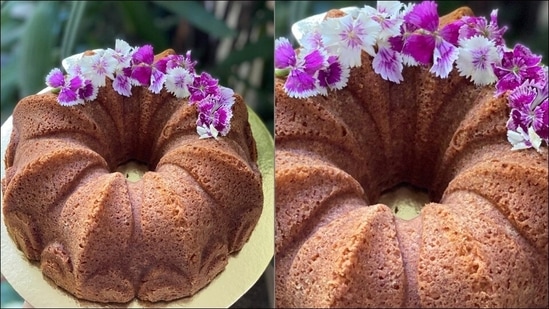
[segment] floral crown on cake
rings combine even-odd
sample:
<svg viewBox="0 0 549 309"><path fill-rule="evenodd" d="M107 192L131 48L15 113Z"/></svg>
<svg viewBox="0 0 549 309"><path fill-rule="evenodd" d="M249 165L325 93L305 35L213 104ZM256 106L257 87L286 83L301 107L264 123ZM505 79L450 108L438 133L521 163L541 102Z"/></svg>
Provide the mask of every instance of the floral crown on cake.
<svg viewBox="0 0 549 309"><path fill-rule="evenodd" d="M115 49L95 49L92 53L75 55L63 60L63 66L68 74L64 74L59 68L52 69L46 78L46 85L53 88L58 94L57 101L64 106L72 106L95 100L100 87L105 87L107 76L112 82L112 87L118 94L128 97L132 95L131 90L133 86L142 86L157 95L163 88L178 98L188 98L189 105L196 105L198 111L197 132L201 138L224 136L229 133L232 114L232 107L235 101L233 90L219 85L218 80L205 72L198 74L195 70L196 61L192 61L190 50L185 55L167 54L155 61L155 55L151 44L133 48L125 41L117 39L115 43Z"/></svg>
<svg viewBox="0 0 549 309"><path fill-rule="evenodd" d="M361 52L365 50L372 58L372 69L384 79L396 83L404 80L402 73L404 66L430 66L430 72L441 78L446 78L455 66L461 76L465 76L478 86L495 85L494 96L500 96L506 92L511 111L507 125L507 138L514 150L519 149L534 148L539 151L542 143L549 144L548 89L548 68L541 63L542 57L534 54L525 45L517 44L512 50L506 47L503 36L508 27L500 27L497 22L497 10L492 10L489 21L484 17L466 16L440 27L437 5L434 1L426 1L416 4L404 4L398 1L378 1L376 9L370 6L341 8L346 15L340 17L324 18L326 14L313 15L292 25L292 32L301 46L297 52L287 38L282 37L275 39L275 72L278 77L285 77L284 89L289 97L304 98L317 95L328 95L328 90L343 89L347 84L351 68L361 66Z"/></svg>

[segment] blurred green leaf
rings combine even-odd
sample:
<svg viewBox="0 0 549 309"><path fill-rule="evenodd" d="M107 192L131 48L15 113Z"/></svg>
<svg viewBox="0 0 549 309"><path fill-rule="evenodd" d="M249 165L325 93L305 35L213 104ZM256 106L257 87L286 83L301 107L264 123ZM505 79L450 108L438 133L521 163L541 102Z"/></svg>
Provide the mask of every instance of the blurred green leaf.
<svg viewBox="0 0 549 309"><path fill-rule="evenodd" d="M80 27L82 20L82 16L87 4L87 1L72 1L71 4L72 4L70 13L69 18L65 27L65 31L61 45L61 58L63 59L75 53L74 49L76 37L79 32Z"/></svg>
<svg viewBox="0 0 549 309"><path fill-rule="evenodd" d="M45 87L45 77L49 70L55 66L52 62L51 51L55 45L55 37L51 29L52 20L56 20L57 2L39 2L32 17L28 20L21 37L20 47L19 70L19 83L21 88L20 95L25 96L35 93Z"/></svg>
<svg viewBox="0 0 549 309"><path fill-rule="evenodd" d="M12 98L17 97L18 77L18 68L17 61L10 61L2 66L0 81L2 91L0 92L1 104L1 123L3 123L11 113L12 108L14 103Z"/></svg>
<svg viewBox="0 0 549 309"><path fill-rule="evenodd" d="M155 18L153 12L147 2L135 1L123 1L119 2L123 9L123 13L125 14L126 22L125 24L130 32L134 32L142 42L140 43L145 43L153 45L157 51L167 49L169 44L164 33L157 28L154 23Z"/></svg>
<svg viewBox="0 0 549 309"><path fill-rule="evenodd" d="M2 30L2 34L0 38L2 49L6 48L12 44L19 39L23 30L21 26L22 22L21 21L11 17L11 11L13 6L13 2L9 2L4 5L1 10L0 17Z"/></svg>
<svg viewBox="0 0 549 309"><path fill-rule="evenodd" d="M224 71L228 70L232 66L246 61L250 61L257 57L265 57L272 56L274 50L273 39L271 36L262 36L255 42L250 42L243 47L242 49L233 51L221 62L215 67L217 68L212 68L212 71L217 71L221 74L223 70Z"/></svg>
<svg viewBox="0 0 549 309"><path fill-rule="evenodd" d="M230 37L236 36L236 31L230 28L223 22L216 18L213 14L209 12L197 1L186 1L182 2L176 1L152 1L156 4L173 13L186 20L191 24L212 36L217 38Z"/></svg>

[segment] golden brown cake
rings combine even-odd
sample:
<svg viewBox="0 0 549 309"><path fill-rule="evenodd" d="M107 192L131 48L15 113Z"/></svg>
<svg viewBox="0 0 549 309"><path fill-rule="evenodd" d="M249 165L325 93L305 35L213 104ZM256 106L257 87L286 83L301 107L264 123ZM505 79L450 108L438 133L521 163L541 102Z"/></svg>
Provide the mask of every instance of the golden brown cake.
<svg viewBox="0 0 549 309"><path fill-rule="evenodd" d="M506 123L510 115L506 95L495 97L493 86L476 86L454 68L446 79L435 77L426 66L408 66L403 69L403 82L395 83L384 79L372 70L372 56L362 51L361 66L352 68L345 88L306 98L290 97L286 92L285 77L277 77L275 86L276 198L275 265L276 307L378 307L548 307L548 148L513 150L506 138ZM422 208L420 215L410 220L399 219L388 206L378 203L381 193L402 183L428 190L431 202ZM331 11L326 18L345 15L338 11Z"/></svg>
<svg viewBox="0 0 549 309"><path fill-rule="evenodd" d="M257 151L248 120L247 108L240 95L235 95L230 131L226 135L215 138L201 138L197 133L197 106L189 104L189 100L177 98L163 89L156 95L144 87L133 87L131 96L122 96L113 89L108 79L93 101L72 106L61 106L57 101L58 95L50 92L23 98L13 111L13 130L6 156L6 177L2 180L3 210L6 226L10 235L29 260L37 262L46 277L78 298L99 302L128 302L135 298L151 302L172 300L192 295L204 287L226 267L229 255L240 250L248 240L261 214L263 202L261 175L257 166ZM118 170L128 162L137 162L147 167L140 179L128 179Z"/></svg>

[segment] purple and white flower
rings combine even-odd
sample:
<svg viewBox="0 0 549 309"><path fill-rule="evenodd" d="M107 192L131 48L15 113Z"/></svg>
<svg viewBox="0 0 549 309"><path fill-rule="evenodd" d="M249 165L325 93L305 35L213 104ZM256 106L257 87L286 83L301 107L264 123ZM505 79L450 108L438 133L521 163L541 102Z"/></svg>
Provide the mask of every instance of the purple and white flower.
<svg viewBox="0 0 549 309"><path fill-rule="evenodd" d="M165 84L166 90L174 95L179 98L187 98L190 94L189 87L193 82L193 75L186 69L182 67L175 67L167 70Z"/></svg>
<svg viewBox="0 0 549 309"><path fill-rule="evenodd" d="M194 77L193 83L189 85L190 97L190 105L194 104L202 100L210 95L217 95L219 87L218 84L218 80L214 78L209 74L205 72L201 73L201 74Z"/></svg>
<svg viewBox="0 0 549 309"><path fill-rule="evenodd" d="M91 55L82 55L70 57L64 60L63 64L66 69L67 75L57 68L50 71L45 80L47 85L60 91L57 98L60 105L71 106L94 100L98 94L99 88L105 86L107 78L111 80L113 89L119 94L130 97L132 86L142 86L154 93L160 93L163 89L179 98L189 98L189 105L197 105L198 112L197 129L200 138L225 136L229 133L232 115L232 107L235 102L234 93L232 89L224 87L218 85L218 81L205 72L197 75L195 71L196 61L192 60L190 50L184 55L167 55L156 61L152 45L146 45L136 48L131 47L126 41L116 39L115 49L97 50Z"/></svg>
<svg viewBox="0 0 549 309"><path fill-rule="evenodd" d="M543 69L540 65L542 57L532 53L529 48L521 44L517 44L512 51L504 52L501 65L495 65L494 71L498 79L496 85L497 95L502 95L506 90L511 90L519 86L526 80L540 81L544 79L544 74Z"/></svg>
<svg viewBox="0 0 549 309"><path fill-rule="evenodd" d="M490 17L490 21L489 24L485 17L468 16L464 16L461 20L462 24L459 29L459 39L467 39L478 35L486 37L488 39L493 41L496 46L503 46L504 44L503 34L506 32L507 28L506 26L499 28L497 21L497 14L498 10L492 10Z"/></svg>
<svg viewBox="0 0 549 309"><path fill-rule="evenodd" d="M220 87L219 91L215 94L212 94L205 97L199 102L197 103L199 115L197 121L197 132L200 136L202 138L212 137L217 138L219 134L224 135L228 134L230 127L230 120L232 117L232 106L234 103L234 93L231 89L224 87Z"/></svg>
<svg viewBox="0 0 549 309"><path fill-rule="evenodd" d="M459 56L456 62L456 64L461 76L469 77L474 83L476 85L486 85L491 84L497 81L497 78L494 72L493 67L494 64L500 64L501 59L494 42L485 37L477 35L460 41Z"/></svg>
<svg viewBox="0 0 549 309"><path fill-rule="evenodd" d="M432 1L404 4L397 1L379 1L376 8L366 6L362 8L342 9L347 15L335 18L319 19L314 22L309 18L293 25L301 30L298 39L302 46L295 50L287 38L278 38L275 42L275 65L277 76L286 76L284 88L290 97L303 98L319 94L327 95L329 89L338 90L346 86L351 68L361 66L363 51L370 55L374 72L384 79L396 83L403 81L403 70L405 66L430 66L429 72L440 78L447 78L455 65L460 75L468 78L477 86L495 85L496 96L508 93L508 102L511 110L507 124L508 138L514 149L533 148L539 150L542 143L549 144L549 123L547 95L547 66L541 64L541 57L533 54L525 45L518 44L510 51L506 46L502 35L507 31L507 26L499 27L497 19L497 10L492 10L489 21L484 17L466 16L441 26L436 3Z"/></svg>
<svg viewBox="0 0 549 309"><path fill-rule="evenodd" d="M329 18L323 21L320 25L320 29L323 34L323 44L330 54L337 54L343 66L352 67L356 67L361 65L361 52L364 51L373 56L375 55L374 45L377 37L381 30L380 24L367 17L365 13L360 11L356 19L350 15L346 15L342 17L334 18Z"/></svg>
<svg viewBox="0 0 549 309"><path fill-rule="evenodd" d="M319 70L324 69L328 67L328 57L326 53L323 49L318 49L308 50L302 49L298 55L287 39L283 38L275 40L275 68L279 70L287 70L288 72L284 88L290 97L303 98L318 94L321 90L319 87L318 74Z"/></svg>

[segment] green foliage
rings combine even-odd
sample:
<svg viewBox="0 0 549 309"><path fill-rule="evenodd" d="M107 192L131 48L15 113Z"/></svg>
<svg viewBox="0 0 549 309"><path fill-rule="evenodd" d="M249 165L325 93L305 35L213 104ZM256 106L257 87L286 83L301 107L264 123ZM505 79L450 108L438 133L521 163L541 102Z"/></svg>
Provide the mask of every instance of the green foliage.
<svg viewBox="0 0 549 309"><path fill-rule="evenodd" d="M37 92L45 87L44 78L53 67L61 67L61 60L70 55L92 49L114 47L115 39L121 38L133 46L152 44L156 53L171 48L182 54L191 49L193 58L198 61L198 71L207 71L220 80L220 84L233 88L243 96L247 104L254 109L272 133L273 119L273 52L274 46L273 27L274 11L266 1L237 1L225 2L226 7L206 8L205 1L29 1L25 2L3 1L1 11L1 98L2 124L11 113L16 103L23 97ZM261 74L242 74L243 68L253 66L256 71L258 60ZM236 23L222 15L237 12ZM219 50L223 46L227 51L221 57Z"/></svg>

